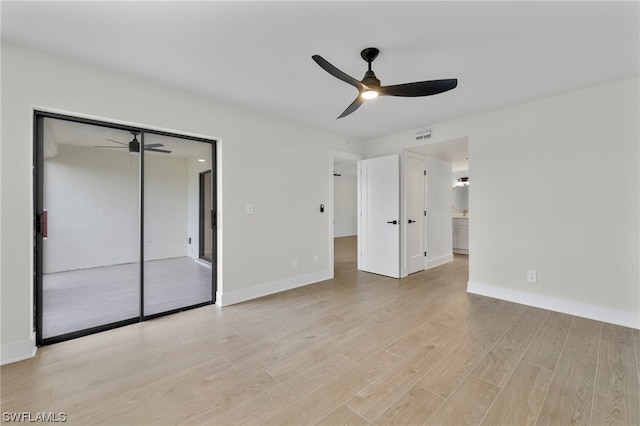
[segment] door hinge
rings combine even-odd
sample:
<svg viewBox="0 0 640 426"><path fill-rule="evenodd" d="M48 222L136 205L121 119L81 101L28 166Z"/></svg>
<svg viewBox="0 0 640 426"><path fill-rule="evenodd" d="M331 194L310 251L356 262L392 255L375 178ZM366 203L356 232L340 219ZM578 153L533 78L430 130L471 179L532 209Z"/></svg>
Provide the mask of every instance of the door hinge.
<svg viewBox="0 0 640 426"><path fill-rule="evenodd" d="M427 216L427 212L425 209L424 214L424 216Z"/></svg>
<svg viewBox="0 0 640 426"><path fill-rule="evenodd" d="M427 253L425 250L424 255L426 257L427 257Z"/></svg>

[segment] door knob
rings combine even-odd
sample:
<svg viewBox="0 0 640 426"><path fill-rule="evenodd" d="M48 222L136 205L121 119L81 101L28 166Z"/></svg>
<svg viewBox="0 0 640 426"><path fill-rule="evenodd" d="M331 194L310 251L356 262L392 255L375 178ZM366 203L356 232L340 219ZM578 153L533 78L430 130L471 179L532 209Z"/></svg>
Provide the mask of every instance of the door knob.
<svg viewBox="0 0 640 426"><path fill-rule="evenodd" d="M409 219L408 222L409 224L417 222L414 220Z"/></svg>
<svg viewBox="0 0 640 426"><path fill-rule="evenodd" d="M386 223L393 224L394 224L394 225L398 223L398 221L396 220L392 220L394 221L389 221Z"/></svg>

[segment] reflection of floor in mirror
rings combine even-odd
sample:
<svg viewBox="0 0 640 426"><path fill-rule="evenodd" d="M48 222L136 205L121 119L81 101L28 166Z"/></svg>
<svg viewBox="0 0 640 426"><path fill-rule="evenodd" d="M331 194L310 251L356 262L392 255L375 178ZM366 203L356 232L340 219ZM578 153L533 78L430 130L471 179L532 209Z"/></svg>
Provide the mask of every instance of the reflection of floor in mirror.
<svg viewBox="0 0 640 426"><path fill-rule="evenodd" d="M125 264L45 274L43 278L43 337L47 338L71 332L137 317L139 313L139 281L140 269L138 263ZM188 257L146 261L144 271L145 291L145 315L151 315L174 309L206 302L212 300L211 268Z"/></svg>

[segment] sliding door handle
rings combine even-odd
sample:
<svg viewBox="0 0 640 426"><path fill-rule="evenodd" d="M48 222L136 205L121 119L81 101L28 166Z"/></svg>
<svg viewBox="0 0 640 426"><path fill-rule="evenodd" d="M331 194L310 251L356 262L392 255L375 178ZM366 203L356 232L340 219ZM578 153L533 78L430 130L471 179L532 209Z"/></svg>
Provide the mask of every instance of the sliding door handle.
<svg viewBox="0 0 640 426"><path fill-rule="evenodd" d="M397 223L398 225L398 221L396 220L392 220L394 221L388 221L387 223L396 225Z"/></svg>
<svg viewBox="0 0 640 426"><path fill-rule="evenodd" d="M42 213L36 216L36 232L40 234L42 238L47 238L48 236L48 212L45 210L43 210Z"/></svg>

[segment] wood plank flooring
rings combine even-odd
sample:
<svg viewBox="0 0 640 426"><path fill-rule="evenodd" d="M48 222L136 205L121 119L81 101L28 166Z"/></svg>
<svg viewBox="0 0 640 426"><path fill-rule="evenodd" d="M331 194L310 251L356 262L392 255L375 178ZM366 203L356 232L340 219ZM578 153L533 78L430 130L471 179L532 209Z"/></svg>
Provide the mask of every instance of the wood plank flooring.
<svg viewBox="0 0 640 426"><path fill-rule="evenodd" d="M457 254L453 262L397 280L356 271L354 239L349 237L336 239L335 279L225 308L209 306L41 348L35 358L1 367L2 412L65 412L68 425L131 425L190 424L234 425L455 425L468 424L497 425L640 424L640 331L465 293L469 258Z"/></svg>

